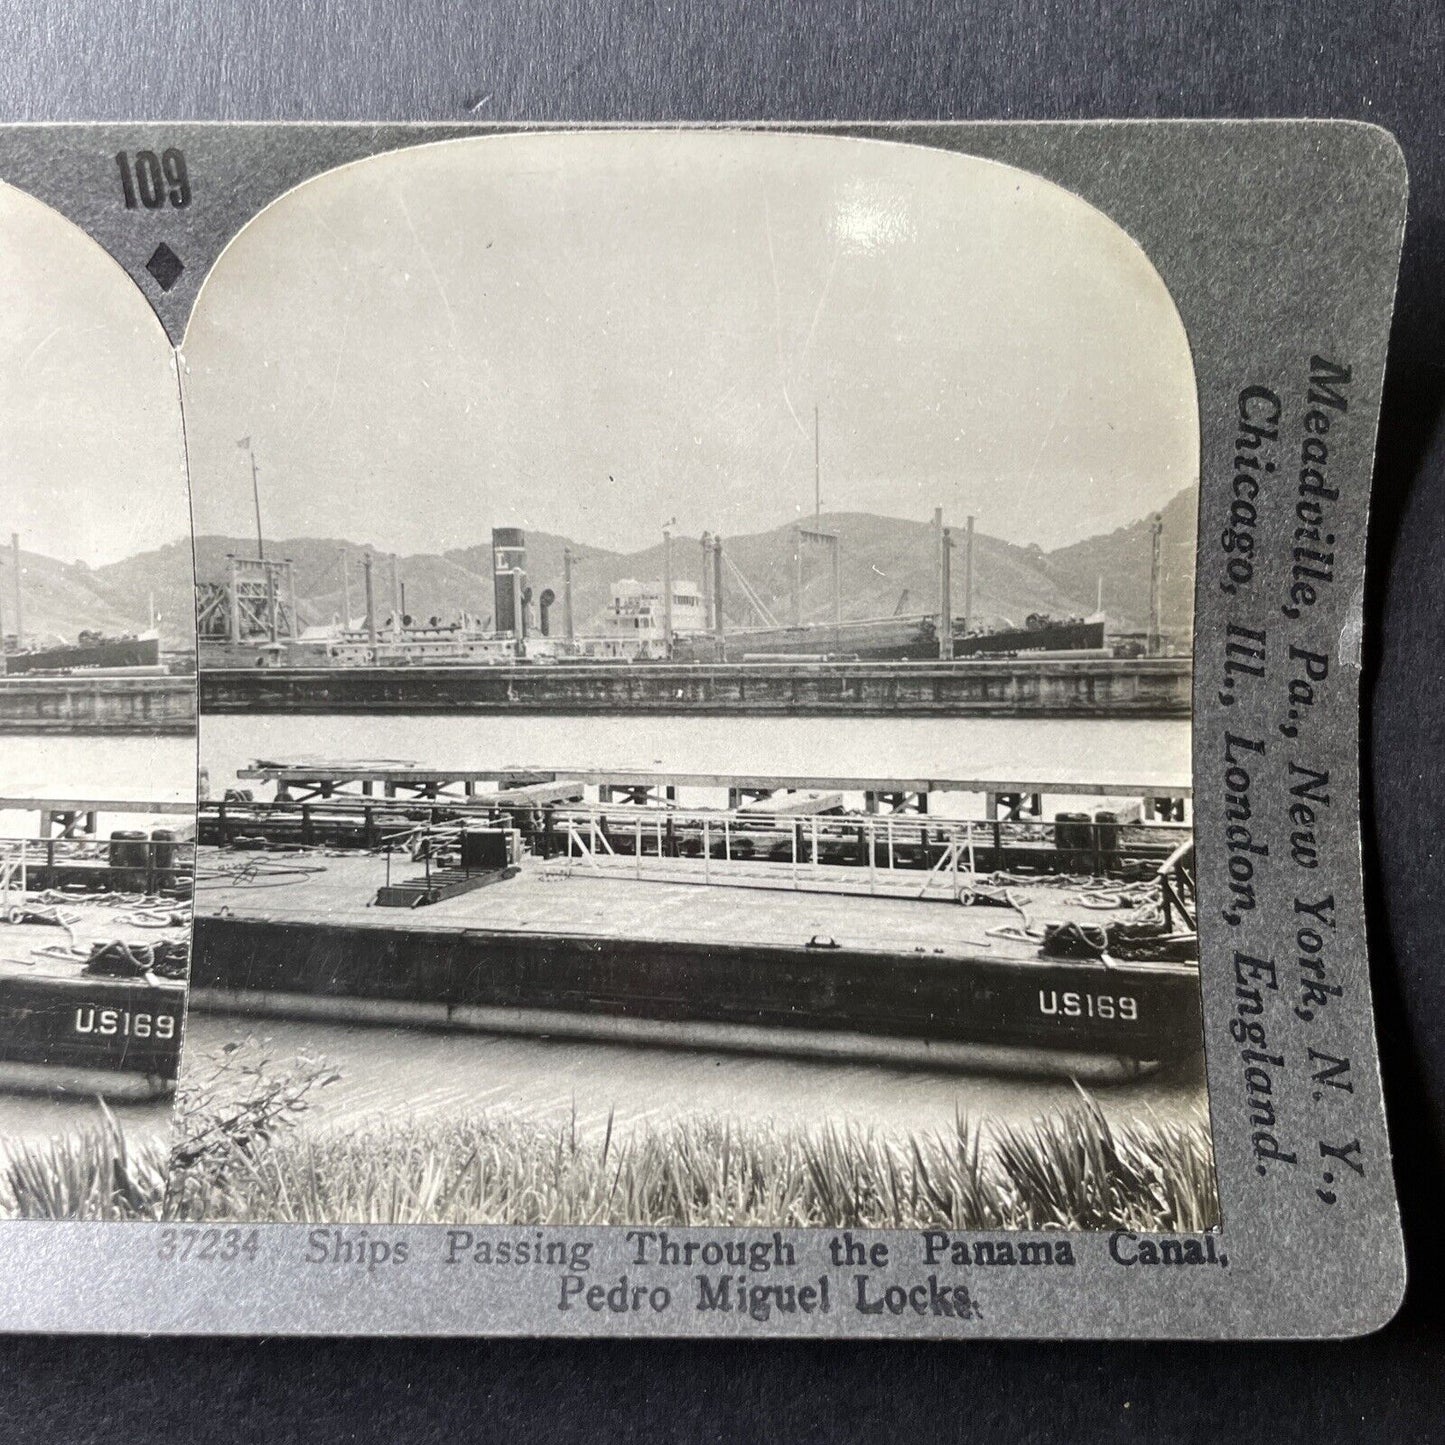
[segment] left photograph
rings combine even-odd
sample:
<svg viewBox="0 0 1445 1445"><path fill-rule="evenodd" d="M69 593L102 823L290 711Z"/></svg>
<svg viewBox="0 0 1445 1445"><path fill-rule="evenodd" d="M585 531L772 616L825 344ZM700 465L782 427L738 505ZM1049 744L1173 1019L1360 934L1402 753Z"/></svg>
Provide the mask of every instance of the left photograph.
<svg viewBox="0 0 1445 1445"><path fill-rule="evenodd" d="M131 279L96 243L46 205L0 183L0 282L7 300L0 340L0 1218L145 1218L160 1209L187 988L195 815L195 642L185 449L175 355L150 305Z"/></svg>

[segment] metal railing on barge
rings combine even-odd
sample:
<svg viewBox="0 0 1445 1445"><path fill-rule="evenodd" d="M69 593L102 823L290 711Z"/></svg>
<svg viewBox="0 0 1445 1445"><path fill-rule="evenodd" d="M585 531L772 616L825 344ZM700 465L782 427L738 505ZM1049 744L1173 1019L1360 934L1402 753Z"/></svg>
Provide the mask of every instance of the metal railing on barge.
<svg viewBox="0 0 1445 1445"><path fill-rule="evenodd" d="M720 882L740 869L763 869L776 880L779 870L826 866L890 876L921 871L936 875L1007 871L1150 876L1189 831L1189 825L1158 820L1122 822L1108 815L1066 814L1053 821L1032 818L952 819L918 814L796 813L759 808L713 810L614 803L520 806L480 800L456 804L374 799L270 803L235 799L201 804L198 833L203 844L254 850L328 848L407 852L417 861L455 845L464 829L476 827L516 829L534 857L543 861L574 859L599 869L628 866L635 876L644 869Z"/></svg>
<svg viewBox="0 0 1445 1445"><path fill-rule="evenodd" d="M137 836L103 839L92 837L0 837L0 906L7 908L22 894L55 890L82 893L106 892L154 895L187 895L192 885L195 863L194 843L181 839Z"/></svg>

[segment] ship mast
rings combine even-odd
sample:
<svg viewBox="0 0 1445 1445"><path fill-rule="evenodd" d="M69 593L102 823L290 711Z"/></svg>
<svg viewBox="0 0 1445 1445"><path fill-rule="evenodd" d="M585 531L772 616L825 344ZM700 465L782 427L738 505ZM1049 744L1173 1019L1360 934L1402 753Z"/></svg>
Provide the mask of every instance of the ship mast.
<svg viewBox="0 0 1445 1445"><path fill-rule="evenodd" d="M663 576L662 581L663 599L663 623L665 656L670 659L672 654L673 640L673 589L672 566L672 527L676 522L675 516L663 529Z"/></svg>
<svg viewBox="0 0 1445 1445"><path fill-rule="evenodd" d="M1148 656L1158 656L1161 651L1161 630L1160 621L1161 545L1163 525L1162 514L1155 514L1150 523L1150 552L1149 617L1146 650Z"/></svg>
<svg viewBox="0 0 1445 1445"><path fill-rule="evenodd" d="M573 588L572 569L575 558L572 549L569 545L564 547L563 561L564 569L564 592L563 596L564 608L564 629L566 642L572 643L575 639L573 604Z"/></svg>
<svg viewBox="0 0 1445 1445"><path fill-rule="evenodd" d="M23 601L20 546L18 533L13 531L11 541L14 572L14 604L16 647L17 651L23 649Z"/></svg>
<svg viewBox="0 0 1445 1445"><path fill-rule="evenodd" d="M248 454L253 488L253 502L256 526L258 557L266 588L267 623L271 642L276 643L279 639L276 590L271 569L265 564L264 541L259 494L259 469L251 436L238 440L238 446L246 450Z"/></svg>
<svg viewBox="0 0 1445 1445"><path fill-rule="evenodd" d="M939 588L937 633L940 661L953 661L952 562L951 552L953 547L952 530L944 524L942 507L936 507L934 515L935 536L938 549L938 576Z"/></svg>
<svg viewBox="0 0 1445 1445"><path fill-rule="evenodd" d="M966 519L964 562L964 584L963 631L965 636L969 633L972 623L974 574L973 576L975 516L971 514Z"/></svg>
<svg viewBox="0 0 1445 1445"><path fill-rule="evenodd" d="M815 404L814 413L815 469L815 523L820 520L821 510L820 428L819 419L819 406Z"/></svg>

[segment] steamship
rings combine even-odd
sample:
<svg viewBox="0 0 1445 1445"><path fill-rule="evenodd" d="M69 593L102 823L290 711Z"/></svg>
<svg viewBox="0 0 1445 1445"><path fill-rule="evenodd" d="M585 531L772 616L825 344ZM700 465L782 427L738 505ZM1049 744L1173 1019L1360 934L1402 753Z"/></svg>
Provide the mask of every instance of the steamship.
<svg viewBox="0 0 1445 1445"><path fill-rule="evenodd" d="M208 624L226 621L221 589L201 613L203 665L220 668L248 661L261 665L325 668L457 667L569 662L653 662L702 663L830 660L881 662L939 661L943 654L936 617L913 615L843 621L836 614L833 623L723 628L721 538L704 537L703 585L671 576L669 537L662 579L623 578L613 583L609 600L592 633L578 635L572 615L570 550L565 554L561 627L553 588L535 592L528 579L525 533L519 528L496 528L492 533L493 614L485 627L477 616L420 619L408 613L397 561L392 558L390 608L378 599L373 557L364 556L364 612L352 617L348 590L345 618L299 630L289 563L232 563L229 634ZM1107 656L1104 618L1060 620L1036 613L1021 627L973 628L954 617L950 657L1002 659L1066 654L1072 657ZM263 596L252 582L249 612L240 605L249 567L269 568ZM238 651L234 640L248 615L252 634Z"/></svg>
<svg viewBox="0 0 1445 1445"><path fill-rule="evenodd" d="M162 668L158 633L150 632L138 635L108 636L96 631L82 631L74 644L61 644L47 647L17 648L0 654L0 673L7 675L56 675L60 674L129 672Z"/></svg>

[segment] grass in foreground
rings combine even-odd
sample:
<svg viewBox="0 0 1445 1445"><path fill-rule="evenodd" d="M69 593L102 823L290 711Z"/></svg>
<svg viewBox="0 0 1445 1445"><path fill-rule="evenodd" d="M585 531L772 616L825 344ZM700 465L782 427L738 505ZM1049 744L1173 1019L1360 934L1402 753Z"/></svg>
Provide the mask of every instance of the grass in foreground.
<svg viewBox="0 0 1445 1445"><path fill-rule="evenodd" d="M1201 1231L1219 1219L1208 1127L1204 1115L1113 1123L1083 1091L1075 1103L1023 1124L983 1129L960 1117L953 1129L899 1139L849 1124L802 1127L696 1117L580 1131L575 1119L551 1125L497 1111L468 1119L389 1123L347 1132L296 1129L312 1091L336 1080L321 1060L301 1060L284 1071L243 1054L226 1058L178 1099L178 1138L167 1160L161 1150L128 1152L108 1115L99 1129L28 1150L5 1170L0 1210L33 1218L168 1218L187 1221L588 1225L619 1224L910 1228Z"/></svg>
<svg viewBox="0 0 1445 1445"><path fill-rule="evenodd" d="M101 1103L100 1121L45 1141L29 1142L8 1148L0 1181L0 1216L24 1219L114 1221L158 1218L166 1187L169 1159L164 1143L130 1144L112 1113Z"/></svg>

